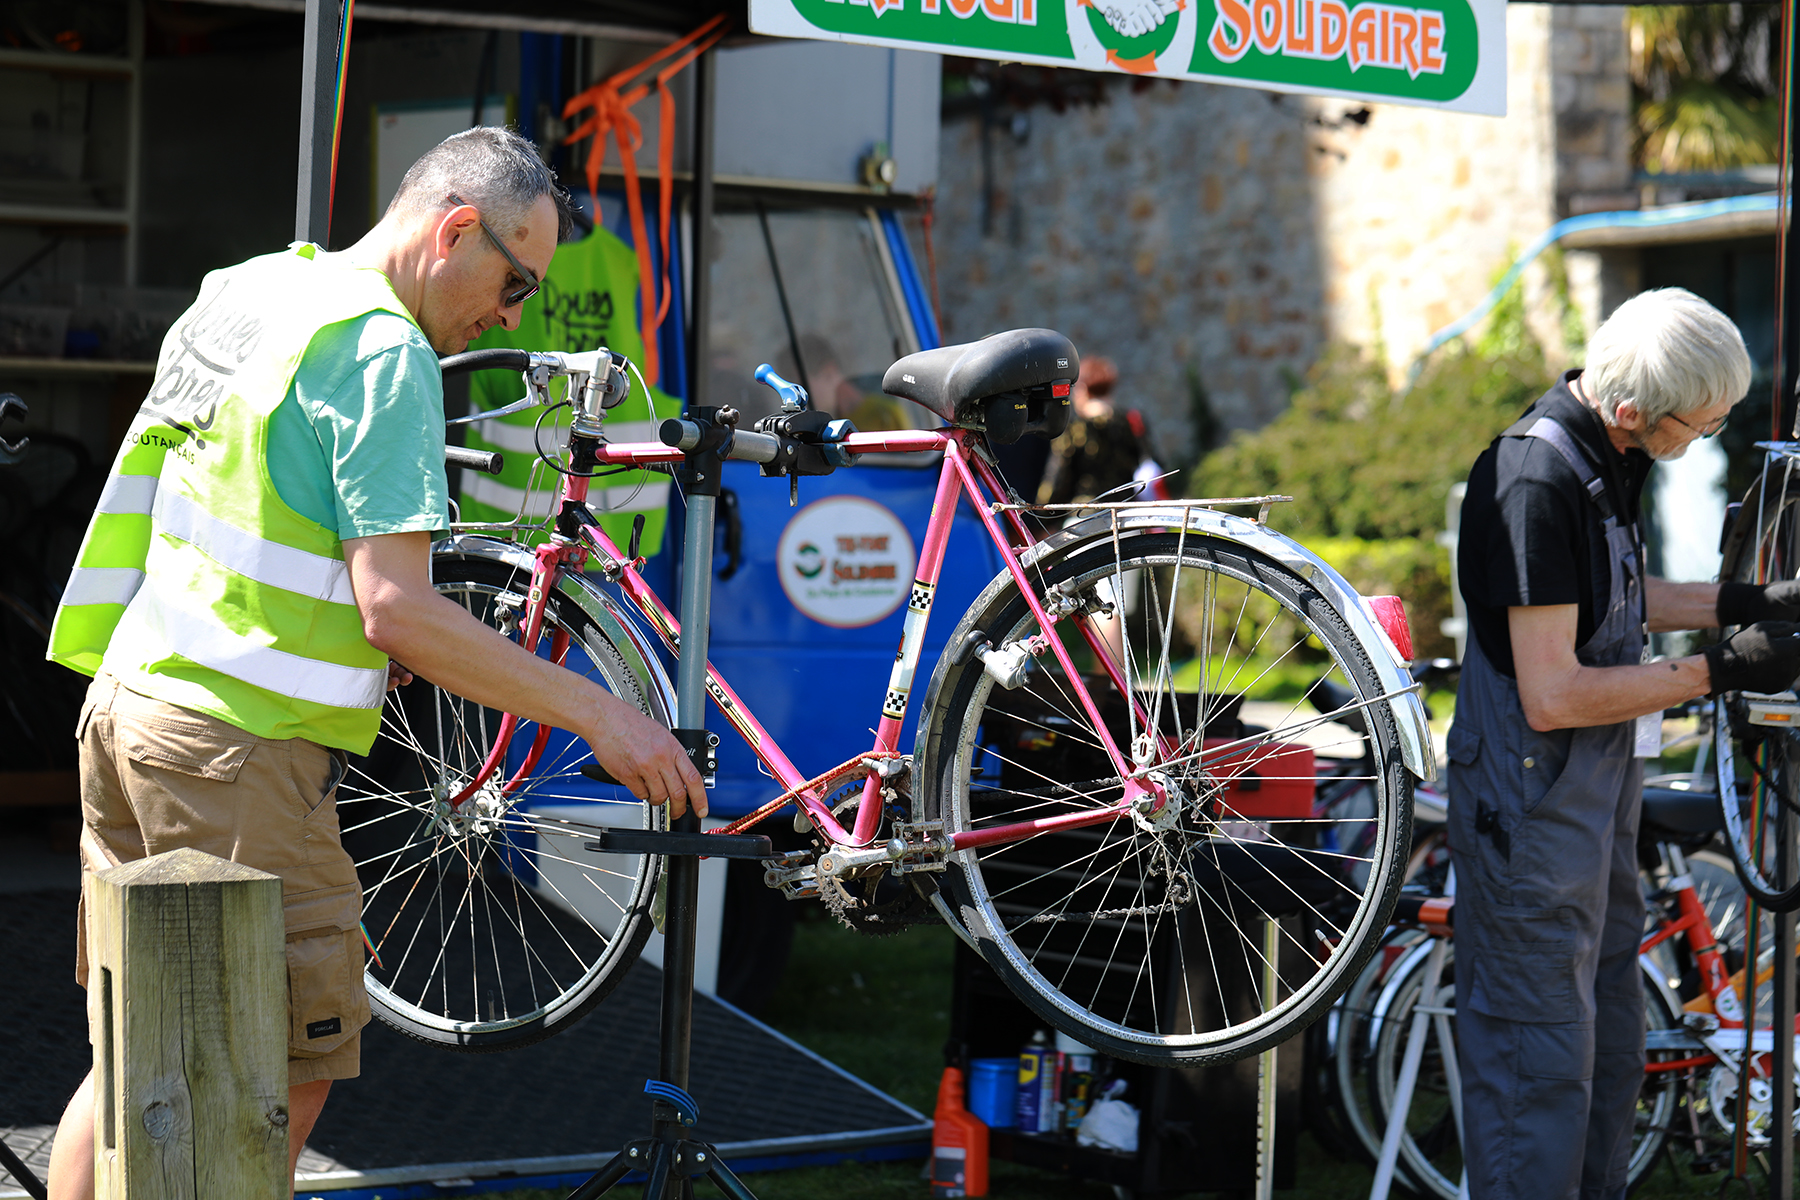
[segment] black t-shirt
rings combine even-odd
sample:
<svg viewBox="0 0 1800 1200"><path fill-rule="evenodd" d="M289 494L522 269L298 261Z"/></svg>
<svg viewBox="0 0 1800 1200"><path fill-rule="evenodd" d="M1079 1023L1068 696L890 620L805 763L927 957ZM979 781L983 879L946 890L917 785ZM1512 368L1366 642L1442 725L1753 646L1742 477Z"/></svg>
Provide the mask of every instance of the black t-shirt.
<svg viewBox="0 0 1800 1200"><path fill-rule="evenodd" d="M1459 531L1458 572L1470 632L1492 665L1510 678L1514 673L1507 608L1578 604L1577 647L1591 638L1609 595L1611 570L1600 514L1571 467L1552 445L1540 438L1502 436L1478 457L1467 483ZM1578 400L1567 385L1579 372L1571 371L1529 409L1512 430L1522 432L1538 417L1552 417L1563 426L1606 483L1617 512L1635 522L1652 459L1636 448L1621 454L1612 447L1601 419Z"/></svg>

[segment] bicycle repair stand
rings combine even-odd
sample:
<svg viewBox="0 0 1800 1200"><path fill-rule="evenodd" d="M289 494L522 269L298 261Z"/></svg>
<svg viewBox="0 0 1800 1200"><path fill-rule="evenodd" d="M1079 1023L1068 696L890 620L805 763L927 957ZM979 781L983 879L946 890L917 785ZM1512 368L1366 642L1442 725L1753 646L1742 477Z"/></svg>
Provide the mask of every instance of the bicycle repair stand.
<svg viewBox="0 0 1800 1200"><path fill-rule="evenodd" d="M658 1080L647 1081L643 1091L652 1096L652 1136L628 1144L568 1199L589 1200L605 1193L636 1169L648 1174L643 1200L692 1200L694 1176L706 1176L732 1200L756 1200L753 1194L728 1168L710 1144L687 1137L699 1119L697 1105L687 1091L691 1042L699 857L766 858L774 853L767 836L702 834L698 818L691 809L668 830L608 829L586 849L604 853L660 854L667 857L667 893ZM664 422L664 442L684 448L683 482L687 503L683 558L677 698L679 727L673 730L709 787L715 782L717 737L704 730L715 510L720 489L721 462L734 428L713 408L692 409L687 420ZM596 767L583 773L615 783Z"/></svg>

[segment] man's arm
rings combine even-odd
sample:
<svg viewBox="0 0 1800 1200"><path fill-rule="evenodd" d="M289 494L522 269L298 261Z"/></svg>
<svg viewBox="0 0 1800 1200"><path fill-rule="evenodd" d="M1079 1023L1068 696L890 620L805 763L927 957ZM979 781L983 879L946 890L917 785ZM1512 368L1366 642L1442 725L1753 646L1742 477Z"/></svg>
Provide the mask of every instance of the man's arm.
<svg viewBox="0 0 1800 1200"><path fill-rule="evenodd" d="M482 705L576 733L589 743L601 765L639 797L657 803L672 797L671 815L679 816L689 804L702 816L708 811L702 781L677 741L655 721L582 676L532 655L433 589L429 574L430 537L422 531L350 539L343 542L347 565L368 641L377 649L446 690Z"/></svg>
<svg viewBox="0 0 1800 1200"><path fill-rule="evenodd" d="M1708 661L1700 655L1650 664L1596 668L1583 666L1574 655L1579 606L1571 605L1512 607L1507 609L1515 672L1527 724L1539 732L1619 723L1708 694L1711 689ZM1716 585L1664 585L1707 587Z"/></svg>
<svg viewBox="0 0 1800 1200"><path fill-rule="evenodd" d="M1719 590L1718 583L1675 583L1655 577L1647 577L1645 589L1646 606L1649 628L1657 632L1681 631L1716 627L1721 624L1716 613Z"/></svg>

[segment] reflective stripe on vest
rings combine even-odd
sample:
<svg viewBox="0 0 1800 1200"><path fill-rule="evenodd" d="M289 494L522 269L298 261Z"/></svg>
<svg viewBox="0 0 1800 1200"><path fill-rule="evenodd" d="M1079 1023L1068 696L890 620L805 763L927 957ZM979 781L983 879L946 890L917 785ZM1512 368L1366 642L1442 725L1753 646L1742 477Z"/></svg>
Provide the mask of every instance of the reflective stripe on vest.
<svg viewBox="0 0 1800 1200"><path fill-rule="evenodd" d="M153 512L154 528L191 544L224 567L259 582L337 604L355 605L355 599L345 562L257 537L207 513L188 497L166 489L158 493ZM185 650L179 643L171 643L179 651Z"/></svg>
<svg viewBox="0 0 1800 1200"><path fill-rule="evenodd" d="M372 709L380 707L386 690L387 668L352 668L284 652L232 631L205 616L183 608L174 596L162 596L154 584L141 588L120 621L118 634L137 644L176 646L183 658L271 692L319 704L345 708Z"/></svg>

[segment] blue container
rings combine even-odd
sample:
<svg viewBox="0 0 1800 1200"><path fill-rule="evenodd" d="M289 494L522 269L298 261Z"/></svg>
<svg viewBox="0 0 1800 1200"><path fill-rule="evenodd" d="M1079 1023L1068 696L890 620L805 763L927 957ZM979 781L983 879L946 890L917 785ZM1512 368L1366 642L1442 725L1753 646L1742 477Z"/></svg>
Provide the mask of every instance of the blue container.
<svg viewBox="0 0 1800 1200"><path fill-rule="evenodd" d="M1018 1069L1018 1057L971 1059L967 1109L991 1128L1011 1128L1016 1125L1015 1104Z"/></svg>

